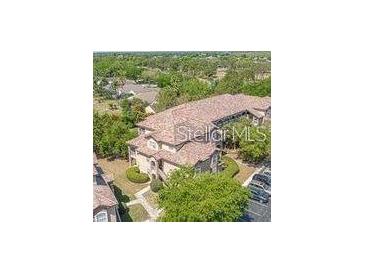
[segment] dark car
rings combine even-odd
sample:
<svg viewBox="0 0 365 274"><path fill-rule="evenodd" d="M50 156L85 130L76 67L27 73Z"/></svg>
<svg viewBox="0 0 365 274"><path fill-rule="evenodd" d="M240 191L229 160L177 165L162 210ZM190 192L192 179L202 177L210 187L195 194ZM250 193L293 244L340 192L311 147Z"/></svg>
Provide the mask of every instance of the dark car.
<svg viewBox="0 0 365 274"><path fill-rule="evenodd" d="M251 194L251 198L260 202L261 203L267 203L269 201L269 197L270 195L266 192L259 188L254 185L250 184L249 186L248 184L248 189L250 190Z"/></svg>
<svg viewBox="0 0 365 274"><path fill-rule="evenodd" d="M262 174L255 174L252 179L253 180L262 182L270 186L271 186L271 180L269 176Z"/></svg>

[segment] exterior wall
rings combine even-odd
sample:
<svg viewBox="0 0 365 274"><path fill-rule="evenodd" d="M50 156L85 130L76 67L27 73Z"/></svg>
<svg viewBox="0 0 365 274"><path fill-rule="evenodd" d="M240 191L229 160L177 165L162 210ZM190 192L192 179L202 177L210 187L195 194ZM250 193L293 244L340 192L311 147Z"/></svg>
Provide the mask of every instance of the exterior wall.
<svg viewBox="0 0 365 274"><path fill-rule="evenodd" d="M148 173L148 169L150 168L150 163L148 157L145 156L139 153L137 153L136 160L138 168L139 166L140 171L144 173Z"/></svg>
<svg viewBox="0 0 365 274"><path fill-rule="evenodd" d="M164 150L171 152L176 153L176 148L174 146L170 146L166 144L162 144L162 147L160 147Z"/></svg>
<svg viewBox="0 0 365 274"><path fill-rule="evenodd" d="M112 207L107 209L108 217L108 221L111 222L116 222L117 220L116 206Z"/></svg>
<svg viewBox="0 0 365 274"><path fill-rule="evenodd" d="M102 211L106 211L108 218L108 222L117 222L117 214L116 209L117 211L117 206L112 206L114 207L105 208L107 207L100 207L96 208L93 212L93 218L95 218L95 217L98 213Z"/></svg>
<svg viewBox="0 0 365 274"><path fill-rule="evenodd" d="M172 164L165 161L163 161L163 167L162 171L167 175L173 170L177 169L178 167Z"/></svg>

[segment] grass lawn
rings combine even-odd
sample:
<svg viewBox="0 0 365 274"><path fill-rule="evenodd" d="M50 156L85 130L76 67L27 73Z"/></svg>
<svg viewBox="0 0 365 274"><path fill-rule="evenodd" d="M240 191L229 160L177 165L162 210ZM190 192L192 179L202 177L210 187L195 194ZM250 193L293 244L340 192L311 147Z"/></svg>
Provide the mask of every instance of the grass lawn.
<svg viewBox="0 0 365 274"><path fill-rule="evenodd" d="M143 194L143 195L150 205L155 208L158 208L158 193L154 193L153 191L149 190L149 191Z"/></svg>
<svg viewBox="0 0 365 274"><path fill-rule="evenodd" d="M93 101L93 107L94 111L97 111L103 113L108 113L119 114L121 110L121 108L118 100L108 100L100 97L94 96ZM114 109L112 109L110 105L110 104L113 104L117 107Z"/></svg>
<svg viewBox="0 0 365 274"><path fill-rule="evenodd" d="M122 222L141 222L146 221L149 217L148 213L144 208L143 206L139 204L137 204L129 206L129 210L125 214L121 215Z"/></svg>
<svg viewBox="0 0 365 274"><path fill-rule="evenodd" d="M129 166L128 161L119 159L110 161L105 158L103 159L98 159L99 164L106 174L112 174L114 178L114 185L122 190L123 194L127 196L124 202L128 202L130 200L134 200L135 198L134 194L148 185L148 183L140 184L131 182L127 179L126 174L126 170Z"/></svg>
<svg viewBox="0 0 365 274"><path fill-rule="evenodd" d="M240 167L240 171L234 178L240 181L240 183L244 183L254 172L256 170L255 167L249 166L245 164L246 165L240 164L242 163L237 162Z"/></svg>

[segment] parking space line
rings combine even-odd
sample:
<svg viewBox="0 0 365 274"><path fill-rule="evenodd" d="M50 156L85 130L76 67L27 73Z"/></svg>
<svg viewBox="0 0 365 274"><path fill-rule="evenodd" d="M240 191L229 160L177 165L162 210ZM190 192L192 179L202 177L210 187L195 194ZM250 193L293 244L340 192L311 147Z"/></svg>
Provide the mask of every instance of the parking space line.
<svg viewBox="0 0 365 274"><path fill-rule="evenodd" d="M251 211L247 209L246 208L246 213L249 213L254 214L261 217L262 215L259 214L255 212Z"/></svg>
<svg viewBox="0 0 365 274"><path fill-rule="evenodd" d="M269 207L261 203L251 200L249 201L257 205L259 205L265 208L267 208Z"/></svg>

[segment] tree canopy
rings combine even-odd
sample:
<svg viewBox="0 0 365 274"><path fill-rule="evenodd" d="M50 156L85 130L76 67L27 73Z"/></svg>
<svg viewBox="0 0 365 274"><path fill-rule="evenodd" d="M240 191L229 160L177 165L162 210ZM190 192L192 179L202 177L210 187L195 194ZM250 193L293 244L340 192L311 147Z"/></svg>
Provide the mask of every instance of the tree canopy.
<svg viewBox="0 0 365 274"><path fill-rule="evenodd" d="M125 79L137 80L138 82L155 84L162 89L157 99L157 107L158 111L183 103L208 97L212 95L224 93L242 93L257 96L271 96L271 81L270 74L271 68L270 53L266 52L196 52L184 53L130 53L100 54L94 56L94 93L107 98L113 98L113 88L124 82ZM113 82L112 89L104 89L109 80ZM218 70L225 70L223 77L218 76Z"/></svg>
<svg viewBox="0 0 365 274"><path fill-rule="evenodd" d="M192 176L189 174L184 175L184 171L178 170L171 174L174 181L174 185L170 187L166 187L161 190L159 194L159 206L165 210L161 217L161 221L193 222L204 221L202 222L219 221L224 222L237 221L243 215L248 203L249 195L249 191L243 187L234 179L222 174L203 173ZM179 175L174 177L174 173ZM175 181L179 178L180 181Z"/></svg>
<svg viewBox="0 0 365 274"><path fill-rule="evenodd" d="M226 147L231 148L235 148L239 149L239 155L242 160L253 163L258 163L270 156L271 152L271 128L269 124L265 124L260 126L254 126L247 118L243 118L238 121L229 124L224 127L225 135L225 143Z"/></svg>
<svg viewBox="0 0 365 274"><path fill-rule="evenodd" d="M127 158L128 154L128 147L126 141L136 137L137 133L135 129L133 129L125 123L123 121L120 117L109 114L100 114L95 111L93 119L93 141L94 151L99 155L103 157L116 157Z"/></svg>

